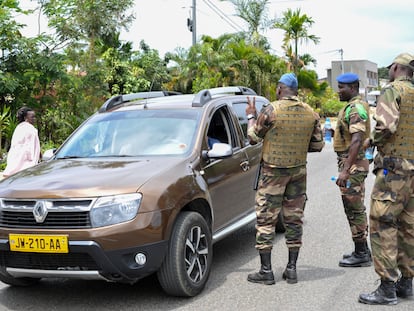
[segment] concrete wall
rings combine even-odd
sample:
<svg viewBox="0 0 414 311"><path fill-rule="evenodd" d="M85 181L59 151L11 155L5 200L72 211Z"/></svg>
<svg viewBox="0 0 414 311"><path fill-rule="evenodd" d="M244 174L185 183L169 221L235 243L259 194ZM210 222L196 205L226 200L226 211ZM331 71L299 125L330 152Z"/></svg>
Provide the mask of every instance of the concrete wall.
<svg viewBox="0 0 414 311"><path fill-rule="evenodd" d="M338 90L337 84L336 77L343 73L352 72L358 75L360 79L360 93L367 93L372 90L378 88L378 69L377 64L367 60L349 60L345 61L332 61L331 65L331 69L327 71L328 82L333 89L337 92ZM342 64L344 68L342 69Z"/></svg>

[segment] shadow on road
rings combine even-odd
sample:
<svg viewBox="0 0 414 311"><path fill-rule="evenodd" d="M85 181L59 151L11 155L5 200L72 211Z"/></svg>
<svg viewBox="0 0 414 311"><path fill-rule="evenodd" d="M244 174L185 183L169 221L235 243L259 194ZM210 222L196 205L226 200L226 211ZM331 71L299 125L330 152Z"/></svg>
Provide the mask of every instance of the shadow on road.
<svg viewBox="0 0 414 311"><path fill-rule="evenodd" d="M196 302L221 286L226 280L229 273L242 271L243 276L253 271L242 267L247 263L253 260L258 256L254 247L255 239L255 231L254 222L215 244L213 248L213 264L209 280L203 292L198 296L191 298L179 298L166 295L157 281L156 275L152 275L132 285L98 281L62 279L43 279L37 285L30 287L16 287L6 286L0 289L0 310L115 310L168 310L179 309L187 304ZM277 234L275 244L279 240L284 238L283 235Z"/></svg>

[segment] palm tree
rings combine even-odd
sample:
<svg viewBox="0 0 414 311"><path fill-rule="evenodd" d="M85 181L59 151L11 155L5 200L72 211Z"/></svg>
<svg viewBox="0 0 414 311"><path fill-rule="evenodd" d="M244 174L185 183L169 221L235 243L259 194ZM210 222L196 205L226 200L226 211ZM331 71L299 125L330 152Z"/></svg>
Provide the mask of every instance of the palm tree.
<svg viewBox="0 0 414 311"><path fill-rule="evenodd" d="M194 79L195 73L193 69L192 63L192 56L196 53L189 53L194 50L197 49L198 45L197 43L188 50L181 47L176 48L174 52L170 52L166 53L165 57L165 61L169 66L169 72L171 76L171 80L165 84L166 89L178 91L184 93L192 93L192 84Z"/></svg>
<svg viewBox="0 0 414 311"><path fill-rule="evenodd" d="M262 95L271 96L276 88L272 83L278 79L285 69L285 65L284 61L276 56L270 54L261 48L247 43L242 34L225 34L217 38L213 38L209 36L203 36L200 42L190 48L188 52L179 54L174 52L167 55L172 64L169 68L172 78L168 84L168 88L185 92L191 93L199 91L200 89L228 85L243 85L255 89L258 94Z"/></svg>
<svg viewBox="0 0 414 311"><path fill-rule="evenodd" d="M245 35L245 38L253 44L254 46L269 49L269 44L267 38L260 34L259 30L265 30L271 27L275 20L270 20L267 15L267 7L270 1L268 0L258 0L254 1L248 0L221 0L224 1L230 1L234 6L236 11L236 15L242 19L247 23L248 27L248 31Z"/></svg>
<svg viewBox="0 0 414 311"><path fill-rule="evenodd" d="M283 18L277 19L272 28L280 29L285 31L283 48L284 47L285 51L291 51L291 44L293 43L294 50L292 62L294 71L297 74L299 66L298 47L299 43L311 41L316 44L320 43L319 42L320 38L314 35L308 33L308 29L311 27L314 22L311 17L309 17L305 14L302 15L300 9L296 9L294 12L290 9L283 13ZM290 54L286 55L290 58Z"/></svg>

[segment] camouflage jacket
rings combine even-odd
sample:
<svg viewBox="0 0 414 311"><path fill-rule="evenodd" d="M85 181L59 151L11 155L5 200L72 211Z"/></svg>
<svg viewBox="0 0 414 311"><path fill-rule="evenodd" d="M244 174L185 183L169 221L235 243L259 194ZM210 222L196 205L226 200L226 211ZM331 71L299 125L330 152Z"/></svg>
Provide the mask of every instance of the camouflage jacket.
<svg viewBox="0 0 414 311"><path fill-rule="evenodd" d="M338 155L343 154L348 154L352 138L352 134L363 132L364 138L369 138L370 130L370 120L369 107L367 102L363 101L361 96L358 95L354 97L340 110L334 135L334 151L338 153ZM361 145L358 155L358 159L364 159L364 152Z"/></svg>
<svg viewBox="0 0 414 311"><path fill-rule="evenodd" d="M414 85L410 77L399 77L382 89L373 118L376 122L376 125L371 135L372 143L377 146L378 152L374 162L374 171L381 168L385 168L393 171L398 174L399 173L405 174L408 173L414 173L414 160L412 160L391 156L382 152L383 148L397 131L400 118L400 106L402 97L401 88L396 87L396 84L404 83L409 87L414 88ZM414 107L414 102L410 104Z"/></svg>

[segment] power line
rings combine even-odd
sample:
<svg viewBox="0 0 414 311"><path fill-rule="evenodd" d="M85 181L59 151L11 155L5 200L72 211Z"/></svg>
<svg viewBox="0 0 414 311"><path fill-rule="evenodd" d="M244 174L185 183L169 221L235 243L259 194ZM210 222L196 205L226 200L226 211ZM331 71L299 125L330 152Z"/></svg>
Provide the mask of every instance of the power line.
<svg viewBox="0 0 414 311"><path fill-rule="evenodd" d="M222 19L234 29L237 31L242 31L245 30L233 21L219 8L213 3L209 0L203 0L204 3L211 9Z"/></svg>
<svg viewBox="0 0 414 311"><path fill-rule="evenodd" d="M331 50L319 53L320 54L324 54L339 53L341 58L341 71L343 75L344 71L344 56L343 58L344 51L341 47L340 49Z"/></svg>

